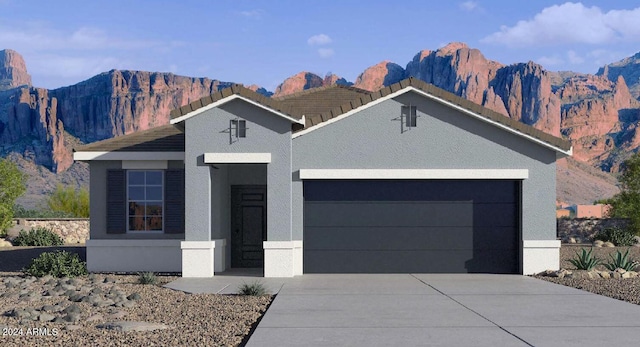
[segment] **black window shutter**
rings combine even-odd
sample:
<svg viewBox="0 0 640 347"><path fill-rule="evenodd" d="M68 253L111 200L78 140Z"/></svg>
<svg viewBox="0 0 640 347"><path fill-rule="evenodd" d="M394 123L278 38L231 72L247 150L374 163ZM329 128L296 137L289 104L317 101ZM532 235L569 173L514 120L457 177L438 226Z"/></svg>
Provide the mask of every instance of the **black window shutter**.
<svg viewBox="0 0 640 347"><path fill-rule="evenodd" d="M184 197L185 186L184 179L184 170L167 170L165 173L165 195L164 224L164 229L165 233L174 234L179 234L184 233L185 198Z"/></svg>
<svg viewBox="0 0 640 347"><path fill-rule="evenodd" d="M127 224L126 221L126 170L107 170L107 225L106 230L107 234L121 234L126 233Z"/></svg>

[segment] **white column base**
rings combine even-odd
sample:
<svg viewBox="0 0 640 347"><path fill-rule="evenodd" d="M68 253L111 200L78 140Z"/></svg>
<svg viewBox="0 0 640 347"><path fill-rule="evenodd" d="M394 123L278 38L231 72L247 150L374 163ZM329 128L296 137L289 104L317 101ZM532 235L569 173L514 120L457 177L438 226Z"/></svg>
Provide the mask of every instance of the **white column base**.
<svg viewBox="0 0 640 347"><path fill-rule="evenodd" d="M88 239L86 243L87 266L88 272L139 272L143 271L162 272L179 272L181 263L180 240L146 240L116 239L110 240Z"/></svg>
<svg viewBox="0 0 640 347"><path fill-rule="evenodd" d="M216 246L216 241L181 241L182 257L182 277L191 278L214 277L214 250Z"/></svg>
<svg viewBox="0 0 640 347"><path fill-rule="evenodd" d="M226 270L226 239L216 239L211 241L213 241L215 245L214 248L214 272L222 272Z"/></svg>
<svg viewBox="0 0 640 347"><path fill-rule="evenodd" d="M291 277L302 274L302 241L263 241L264 255L264 277Z"/></svg>
<svg viewBox="0 0 640 347"><path fill-rule="evenodd" d="M522 246L522 275L529 275L539 273L546 270L558 270L560 263L560 252L561 240L524 240Z"/></svg>

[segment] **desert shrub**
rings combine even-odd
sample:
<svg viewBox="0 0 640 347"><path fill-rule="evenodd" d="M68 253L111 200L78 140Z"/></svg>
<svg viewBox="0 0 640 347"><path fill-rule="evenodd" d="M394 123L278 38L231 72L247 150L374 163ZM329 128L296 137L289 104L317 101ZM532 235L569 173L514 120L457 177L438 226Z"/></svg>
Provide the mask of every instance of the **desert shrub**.
<svg viewBox="0 0 640 347"><path fill-rule="evenodd" d="M83 218L89 217L89 192L85 189L76 190L72 187L65 188L61 185L57 185L56 190L48 197L47 204L51 211L69 213L74 217Z"/></svg>
<svg viewBox="0 0 640 347"><path fill-rule="evenodd" d="M23 230L19 232L19 235L12 240L13 246L56 246L64 244L64 240L58 235L53 232L49 229L41 227L31 229L27 232Z"/></svg>
<svg viewBox="0 0 640 347"><path fill-rule="evenodd" d="M154 272L141 272L140 274L139 272L138 282L141 284L150 284L154 285L157 284L157 277Z"/></svg>
<svg viewBox="0 0 640 347"><path fill-rule="evenodd" d="M629 256L629 249L623 255L622 252L618 250L615 256L610 255L610 261L604 265L608 270L613 271L617 269L617 268L621 268L628 271L632 271L640 264L634 259Z"/></svg>
<svg viewBox="0 0 640 347"><path fill-rule="evenodd" d="M605 242L611 242L617 246L631 246L635 244L635 234L633 230L628 228L613 227L609 228L606 228L598 232L594 237L597 240L601 240Z"/></svg>
<svg viewBox="0 0 640 347"><path fill-rule="evenodd" d="M601 259L600 259L592 255L592 248L587 253L587 249L582 248L581 253L577 252L573 258L568 261L575 266L577 270L585 270L590 271L596 266L601 263Z"/></svg>
<svg viewBox="0 0 640 347"><path fill-rule="evenodd" d="M238 289L238 294L240 295L259 296L265 295L267 294L267 290L265 286L260 282L256 281L249 284L245 283L243 283Z"/></svg>
<svg viewBox="0 0 640 347"><path fill-rule="evenodd" d="M27 267L23 269L24 273L32 276L41 277L46 275L50 275L56 277L75 277L87 274L86 263L82 261L76 253L71 253L64 251L56 251L54 252L43 252L38 257L33 259Z"/></svg>
<svg viewBox="0 0 640 347"><path fill-rule="evenodd" d="M7 159L0 159L0 237L6 236L8 229L12 227L13 212L13 208L16 199L26 191L26 177L15 164Z"/></svg>
<svg viewBox="0 0 640 347"><path fill-rule="evenodd" d="M47 208L43 209L27 209L20 205L14 205L14 218L74 218L75 216L71 213L66 212L62 211L52 211Z"/></svg>

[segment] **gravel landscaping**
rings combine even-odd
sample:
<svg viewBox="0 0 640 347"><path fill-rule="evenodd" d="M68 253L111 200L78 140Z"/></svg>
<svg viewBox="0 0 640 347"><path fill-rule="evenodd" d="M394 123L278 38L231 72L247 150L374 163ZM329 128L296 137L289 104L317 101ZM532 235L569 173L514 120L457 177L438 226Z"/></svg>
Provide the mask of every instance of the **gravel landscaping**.
<svg viewBox="0 0 640 347"><path fill-rule="evenodd" d="M569 262L581 248L585 248L589 249L591 245L567 245L563 244L560 251L561 268L566 269L578 275L571 278L566 277L562 278L543 276L535 276L536 278L602 295L636 304L640 304L640 277L626 278L588 278L583 274L587 271L576 271L574 266ZM599 248L593 247L593 255L605 260L610 260L609 255L613 255L619 250L624 253L628 248L630 257L640 261L640 247L605 247ZM606 269L603 265L599 265L595 268L600 271L605 271Z"/></svg>
<svg viewBox="0 0 640 347"><path fill-rule="evenodd" d="M175 280L177 276L158 276L158 285L138 285L138 275L119 275L97 274L75 278L27 277L16 271L6 271L7 267L13 269L23 262L28 263L27 256L38 252L33 248L29 250L0 250L0 274L0 341L2 346L200 346L208 345L223 346L235 346L240 345L270 304L272 296L251 296L200 294L189 294L161 287L166 283ZM17 255L24 255L25 259L15 259Z"/></svg>

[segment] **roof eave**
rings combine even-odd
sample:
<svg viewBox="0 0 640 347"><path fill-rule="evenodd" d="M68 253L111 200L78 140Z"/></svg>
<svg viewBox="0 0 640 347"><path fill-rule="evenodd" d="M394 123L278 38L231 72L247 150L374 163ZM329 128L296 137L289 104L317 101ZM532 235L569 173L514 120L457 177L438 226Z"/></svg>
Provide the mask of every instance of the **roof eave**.
<svg viewBox="0 0 640 347"><path fill-rule="evenodd" d="M217 101L175 118L170 120L170 124L176 125L181 123L186 120L192 117L229 102L234 100L239 99L272 113L278 116L286 119L293 123L301 124L304 125L304 117L301 119L297 119L291 116L267 106L261 103L237 94L233 94Z"/></svg>

